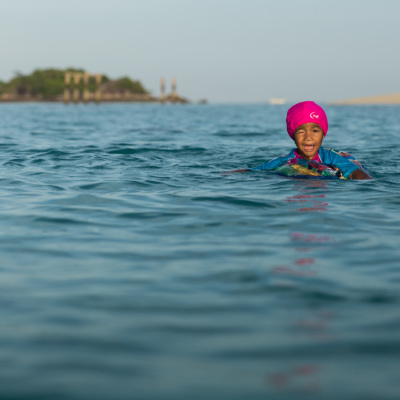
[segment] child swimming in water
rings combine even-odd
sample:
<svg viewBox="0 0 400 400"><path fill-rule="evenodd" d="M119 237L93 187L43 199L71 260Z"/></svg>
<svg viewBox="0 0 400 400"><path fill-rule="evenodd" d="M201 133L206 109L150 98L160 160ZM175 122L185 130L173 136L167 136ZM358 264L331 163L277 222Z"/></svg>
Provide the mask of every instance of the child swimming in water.
<svg viewBox="0 0 400 400"><path fill-rule="evenodd" d="M288 110L286 121L288 134L294 141L297 147L288 154L264 163L250 170L274 170L286 164L294 164L302 159L313 163L314 165L325 166L337 171L335 174L343 179L371 179L370 175L364 171L361 164L350 154L321 147L323 140L327 133L328 129L328 121L324 110L318 105L311 101L304 101L293 106ZM236 170L238 172L245 170Z"/></svg>

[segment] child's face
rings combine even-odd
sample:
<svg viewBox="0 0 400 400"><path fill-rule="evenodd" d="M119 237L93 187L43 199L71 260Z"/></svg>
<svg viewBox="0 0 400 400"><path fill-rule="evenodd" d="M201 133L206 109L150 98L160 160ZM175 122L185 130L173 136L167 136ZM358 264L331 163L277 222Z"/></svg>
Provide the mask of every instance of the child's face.
<svg viewBox="0 0 400 400"><path fill-rule="evenodd" d="M318 152L323 140L324 136L323 130L318 124L312 123L306 123L298 127L294 133L293 137L299 153L301 156L309 160L312 160Z"/></svg>

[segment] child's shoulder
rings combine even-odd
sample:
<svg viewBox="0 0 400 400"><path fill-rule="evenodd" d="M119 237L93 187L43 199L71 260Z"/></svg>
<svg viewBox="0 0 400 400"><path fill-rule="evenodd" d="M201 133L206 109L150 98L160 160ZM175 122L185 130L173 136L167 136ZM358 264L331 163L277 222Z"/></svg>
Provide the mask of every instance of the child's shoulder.
<svg viewBox="0 0 400 400"><path fill-rule="evenodd" d="M341 159L336 161L344 160L342 161L349 164L347 165L351 165L353 164L362 169L364 169L364 168L361 162L356 159L352 154L340 150L332 149L325 149L324 147L323 151L325 152L324 155L325 161L330 162L334 161L334 158L338 156L342 157L346 160Z"/></svg>
<svg viewBox="0 0 400 400"><path fill-rule="evenodd" d="M333 155L336 154L343 157L353 159L355 159L355 157L349 153L343 151L330 148L323 148L321 146L321 150L322 149L324 153L325 152L333 154Z"/></svg>

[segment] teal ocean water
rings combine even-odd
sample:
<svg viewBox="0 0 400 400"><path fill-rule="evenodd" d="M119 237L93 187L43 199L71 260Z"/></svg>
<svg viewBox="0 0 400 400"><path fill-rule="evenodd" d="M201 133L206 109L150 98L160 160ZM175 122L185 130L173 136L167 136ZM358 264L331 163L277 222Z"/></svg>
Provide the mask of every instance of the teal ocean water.
<svg viewBox="0 0 400 400"><path fill-rule="evenodd" d="M0 104L0 399L334 399L400 399L400 151L400 107L382 106L325 107L331 125L323 145L352 153L364 164L374 179L369 181L294 179L260 171L225 175L223 171L254 166L289 151L293 145L285 130L286 106L252 105L167 105L113 104L65 106L60 104Z"/></svg>

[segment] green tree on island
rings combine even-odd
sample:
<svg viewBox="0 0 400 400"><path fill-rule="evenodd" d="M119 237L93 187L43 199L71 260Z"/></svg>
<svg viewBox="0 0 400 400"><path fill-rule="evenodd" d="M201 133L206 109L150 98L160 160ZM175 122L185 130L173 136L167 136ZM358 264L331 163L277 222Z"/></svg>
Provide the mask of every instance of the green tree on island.
<svg viewBox="0 0 400 400"><path fill-rule="evenodd" d="M7 82L0 81L0 94L7 93L19 96L30 96L39 98L45 100L54 100L63 95L65 84L65 73L70 72L85 73L83 69L69 68L64 70L56 69L46 69L42 70L38 69L34 70L30 75L24 75L20 73L16 73L14 78ZM132 80L128 77L124 77L112 82L106 75L102 75L102 83L113 82L115 87L120 91L124 91L134 94L148 94L148 92L143 86L140 81L136 81ZM95 86L93 82L89 82L89 90L94 91Z"/></svg>

